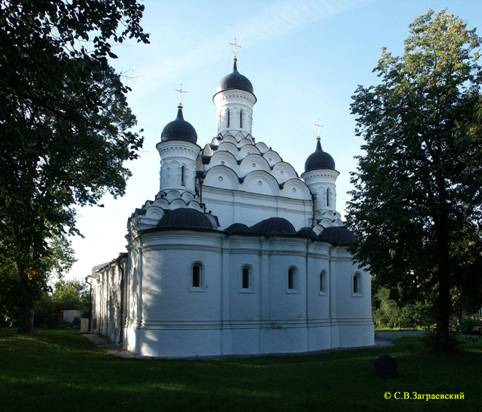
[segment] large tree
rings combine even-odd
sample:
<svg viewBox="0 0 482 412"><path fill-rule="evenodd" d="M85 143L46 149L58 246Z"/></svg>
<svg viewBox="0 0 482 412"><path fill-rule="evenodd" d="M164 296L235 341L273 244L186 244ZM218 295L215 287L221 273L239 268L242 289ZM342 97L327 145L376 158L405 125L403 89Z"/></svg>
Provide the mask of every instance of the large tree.
<svg viewBox="0 0 482 412"><path fill-rule="evenodd" d="M144 7L133 0L4 0L0 5L0 266L7 267L15 289L20 329L30 332L33 326L33 307L46 285L47 274L52 264L55 242L77 232L75 206L96 204L106 192L116 196L123 194L129 173L123 162L135 158L142 143L141 131L135 130L136 120L126 101L126 95L129 90L123 83L121 77L109 64L109 58L116 58L111 47L129 38L142 42L149 41L140 24Z"/></svg>
<svg viewBox="0 0 482 412"><path fill-rule="evenodd" d="M444 350L450 348L449 321L455 298L481 304L482 276L481 272L482 172L482 75L479 50L481 40L474 30L468 29L464 21L444 11L438 12L431 11L412 22L402 56L396 57L384 49L374 71L380 79L379 84L367 87L358 86L350 109L356 117L356 134L364 139L364 154L358 157L358 168L352 175L352 200L348 206L348 222L360 239L355 251L356 258L371 270L378 284L386 286L401 303L427 300L432 300L436 322L435 344Z"/></svg>

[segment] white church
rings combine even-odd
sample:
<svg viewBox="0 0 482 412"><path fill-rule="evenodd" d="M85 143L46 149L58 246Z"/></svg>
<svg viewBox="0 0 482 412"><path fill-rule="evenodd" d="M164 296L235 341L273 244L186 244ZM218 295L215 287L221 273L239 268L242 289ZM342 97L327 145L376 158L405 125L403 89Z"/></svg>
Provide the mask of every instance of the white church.
<svg viewBox="0 0 482 412"><path fill-rule="evenodd" d="M128 218L127 251L111 262L94 267L92 329L136 355L160 357L189 357L307 352L338 348L374 345L374 330L371 312L371 275L354 264L348 247L354 240L353 234L344 226L336 207L336 182L338 175L333 158L321 148L319 137L314 152L308 156L301 176L267 143L256 140L252 133L253 111L257 100L251 81L239 72L235 57L233 70L220 81L212 99L216 108L217 134L210 142L200 142L194 127L184 119L182 104L178 106L177 118L166 125L156 146L160 156L160 191Z"/></svg>

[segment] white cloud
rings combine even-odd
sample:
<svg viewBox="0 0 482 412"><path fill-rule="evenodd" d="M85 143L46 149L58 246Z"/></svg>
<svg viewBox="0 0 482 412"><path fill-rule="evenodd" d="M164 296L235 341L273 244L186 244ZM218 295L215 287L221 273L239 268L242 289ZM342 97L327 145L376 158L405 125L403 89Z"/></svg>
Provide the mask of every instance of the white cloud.
<svg viewBox="0 0 482 412"><path fill-rule="evenodd" d="M273 38L288 34L306 25L343 12L367 0L305 0L301 1L285 0L269 3L249 18L240 21L227 31L210 38L193 49L183 52L179 55L157 61L150 65L137 69L133 98L138 98L157 87L167 84L176 82L192 72L214 64L226 57L227 42L235 36L242 42L242 51Z"/></svg>

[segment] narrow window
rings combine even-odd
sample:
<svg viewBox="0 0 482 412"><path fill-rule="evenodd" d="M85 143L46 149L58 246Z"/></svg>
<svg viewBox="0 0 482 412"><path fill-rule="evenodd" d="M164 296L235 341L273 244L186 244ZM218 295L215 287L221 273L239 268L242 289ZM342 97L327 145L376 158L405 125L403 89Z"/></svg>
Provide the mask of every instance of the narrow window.
<svg viewBox="0 0 482 412"><path fill-rule="evenodd" d="M295 287L295 268L291 267L288 271L288 289L294 289Z"/></svg>
<svg viewBox="0 0 482 412"><path fill-rule="evenodd" d="M242 270L242 288L245 289L249 289L250 285L250 270L248 266L244 266Z"/></svg>
<svg viewBox="0 0 482 412"><path fill-rule="evenodd" d="M240 128L243 128L243 110L240 110Z"/></svg>
<svg viewBox="0 0 482 412"><path fill-rule="evenodd" d="M227 122L227 126L229 129L230 125L230 111L228 108L226 112Z"/></svg>
<svg viewBox="0 0 482 412"><path fill-rule="evenodd" d="M355 294L359 294L360 292L360 275L359 273L355 273L355 274L353 277L353 293Z"/></svg>
<svg viewBox="0 0 482 412"><path fill-rule="evenodd" d="M330 202L331 204L330 199L331 201L330 196L330 191L328 188L326 191L326 197L327 207L330 207Z"/></svg>
<svg viewBox="0 0 482 412"><path fill-rule="evenodd" d="M325 286L326 280L326 274L325 270L322 270L320 273L320 292L325 292L325 290L326 284Z"/></svg>
<svg viewBox="0 0 482 412"><path fill-rule="evenodd" d="M181 169L181 186L185 186L185 166L182 166Z"/></svg>
<svg viewBox="0 0 482 412"><path fill-rule="evenodd" d="M193 265L192 274L192 287L196 288L200 288L201 286L201 265L198 263L197 263Z"/></svg>

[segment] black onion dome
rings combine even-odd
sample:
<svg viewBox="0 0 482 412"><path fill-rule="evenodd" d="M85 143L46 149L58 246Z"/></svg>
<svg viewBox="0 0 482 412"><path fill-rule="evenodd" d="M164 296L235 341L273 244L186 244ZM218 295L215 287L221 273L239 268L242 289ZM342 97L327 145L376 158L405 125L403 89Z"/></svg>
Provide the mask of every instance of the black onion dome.
<svg viewBox="0 0 482 412"><path fill-rule="evenodd" d="M228 235L240 235L238 234L245 235L254 234L253 230L248 227L247 225L240 223L233 223L233 224L226 228L225 231Z"/></svg>
<svg viewBox="0 0 482 412"><path fill-rule="evenodd" d="M336 246L347 246L353 244L356 240L355 235L347 228L343 226L337 227L329 227L323 230L318 237L319 241L324 241L332 244Z"/></svg>
<svg viewBox="0 0 482 412"><path fill-rule="evenodd" d="M214 229L210 221L205 214L197 210L190 208L180 208L175 210L167 211L166 213L160 221L157 227L172 227L193 228Z"/></svg>
<svg viewBox="0 0 482 412"><path fill-rule="evenodd" d="M331 155L326 152L322 150L320 141L318 138L315 152L310 155L307 159L305 163L305 172L316 170L326 169L335 170L335 164L334 160Z"/></svg>
<svg viewBox="0 0 482 412"><path fill-rule="evenodd" d="M317 240L317 236L316 234L311 227L303 227L297 232L297 236L301 237L302 238L314 240Z"/></svg>
<svg viewBox="0 0 482 412"><path fill-rule="evenodd" d="M285 235L292 235L297 233L293 225L287 220L283 218L276 217L272 217L264 220L251 227L251 230L258 235L270 236Z"/></svg>
<svg viewBox="0 0 482 412"><path fill-rule="evenodd" d="M183 118L182 105L178 105L178 111L177 118L166 125L163 130L161 136L161 141L185 141L190 142L196 144L197 140L197 134L193 126Z"/></svg>
<svg viewBox="0 0 482 412"><path fill-rule="evenodd" d="M245 76L239 73L237 69L237 59L235 58L234 60L232 73L229 74L222 78L218 85L216 90L215 95L220 92L233 89L247 91L254 95L254 90L252 84L249 79Z"/></svg>

